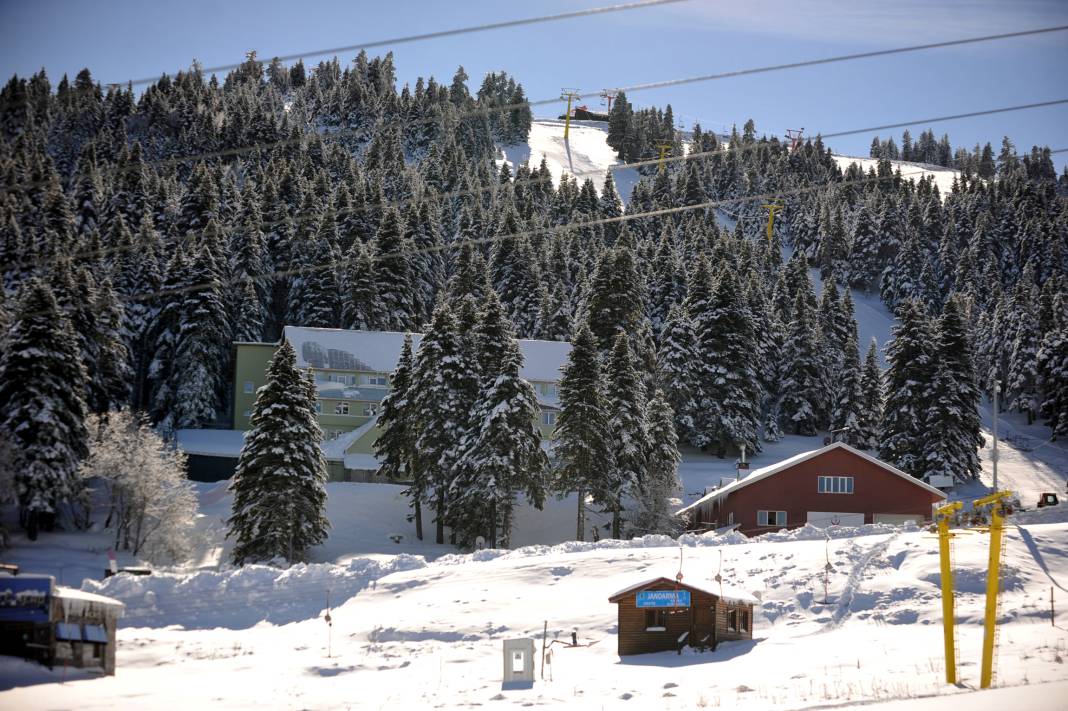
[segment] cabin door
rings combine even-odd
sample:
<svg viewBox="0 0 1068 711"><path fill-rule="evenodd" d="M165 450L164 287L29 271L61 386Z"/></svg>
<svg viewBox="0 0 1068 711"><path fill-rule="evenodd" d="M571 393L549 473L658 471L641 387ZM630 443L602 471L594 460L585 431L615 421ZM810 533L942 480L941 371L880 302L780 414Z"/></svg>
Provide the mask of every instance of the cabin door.
<svg viewBox="0 0 1068 711"><path fill-rule="evenodd" d="M699 645L704 646L709 646L714 645L714 618L711 606L703 605L695 607L694 628L692 635L691 644L695 646Z"/></svg>

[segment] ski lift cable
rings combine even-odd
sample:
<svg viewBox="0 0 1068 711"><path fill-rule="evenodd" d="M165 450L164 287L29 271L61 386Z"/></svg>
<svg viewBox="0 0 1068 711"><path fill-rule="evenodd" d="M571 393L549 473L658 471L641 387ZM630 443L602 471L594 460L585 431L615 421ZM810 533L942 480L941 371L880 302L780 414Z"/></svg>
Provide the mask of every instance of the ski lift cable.
<svg viewBox="0 0 1068 711"><path fill-rule="evenodd" d="M256 61L262 66L276 60L283 62L321 56L343 54L355 51L438 39L455 36L566 20L686 2L691 0L641 0L636 2L598 7L547 15L509 20L385 39L338 47L315 49L303 52L289 54ZM152 83L160 80L161 76L131 79L121 82L110 82L107 86L131 86ZM211 74L237 69L246 63L231 63L198 69L203 74Z"/></svg>
<svg viewBox="0 0 1068 711"><path fill-rule="evenodd" d="M693 210L719 208L724 205L777 198L819 191L829 186L845 187L861 185L928 173L928 170L918 169L913 171L901 172L890 175L824 182L803 187L784 189L752 195L744 195L688 205L663 208L613 217L574 222L505 234L456 241L447 244L376 255L375 259L380 261L401 256L411 256L453 250L467 244L475 245L490 244L508 239L550 234L571 229L579 229L608 224L617 224L639 219L679 214ZM119 301L134 303L148 301L158 297L192 293L212 288L225 288L242 283L246 277L240 276L219 281L205 282L167 289L159 289L132 295L119 295ZM349 257L323 263L278 269L247 277L255 282L281 277L303 275L348 266L358 258ZM1054 152L1068 152L1067 147Z"/></svg>
<svg viewBox="0 0 1068 711"><path fill-rule="evenodd" d="M785 70L808 66L813 66L946 47L1029 36L1068 30L1068 25L1031 30L902 47L865 53L843 55L799 62L738 70L723 73L673 79L619 87L619 92L634 92ZM257 142L237 147L148 161L136 166L116 166L100 172L117 174L145 166L159 166L176 165L215 158L234 157L268 148L300 144L308 140L309 136ZM550 98L491 107L483 107L457 113L455 118L490 114L558 103L559 95ZM46 180L0 186L0 194L18 189L29 190L48 185ZM340 129L329 134L330 139L364 132L364 127ZM405 127L439 122L440 118L432 117L400 123ZM579 92L576 97L580 99L599 96L598 92ZM992 113L1020 109L1007 108L992 111ZM851 134L837 133L838 136Z"/></svg>
<svg viewBox="0 0 1068 711"><path fill-rule="evenodd" d="M763 148L767 145L760 142L736 147L725 146L712 150L654 159L611 165L604 170L595 169L573 173L573 177L599 175L608 171L616 171L691 160ZM374 208L379 209L397 208L426 199L444 199L474 195L498 189L499 185L495 183L484 187L441 193L431 192L409 199L372 206L361 206L337 212L336 217L357 213ZM986 115L1039 108L1068 103L1067 98L1029 104L990 109L892 124L893 127L925 123L945 122ZM17 264L21 268L44 266L63 258L80 259L96 259L134 249L140 249L140 245L135 243L126 246L118 245L72 255L59 255L42 260L38 259L23 260ZM817 135L818 138L847 136L880 130L880 127L858 128ZM259 224L259 228L265 230L293 220L295 216ZM524 186L544 183L551 180L551 176L546 178L533 178L511 184ZM1049 151L1050 155L1068 152L1068 147ZM0 195L5 191L0 186Z"/></svg>

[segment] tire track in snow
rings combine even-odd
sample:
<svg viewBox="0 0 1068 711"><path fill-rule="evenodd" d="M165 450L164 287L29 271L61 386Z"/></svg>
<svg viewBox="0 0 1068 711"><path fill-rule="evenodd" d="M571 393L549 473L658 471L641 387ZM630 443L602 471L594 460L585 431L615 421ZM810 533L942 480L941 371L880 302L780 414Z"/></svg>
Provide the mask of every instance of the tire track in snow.
<svg viewBox="0 0 1068 711"><path fill-rule="evenodd" d="M872 561L886 552L889 546L901 533L892 533L886 540L875 544L864 553L860 559L854 566L847 579L845 587L841 593L838 605L833 615L832 621L829 626L833 628L839 627L850 614L850 609L854 596L860 589L864 573Z"/></svg>

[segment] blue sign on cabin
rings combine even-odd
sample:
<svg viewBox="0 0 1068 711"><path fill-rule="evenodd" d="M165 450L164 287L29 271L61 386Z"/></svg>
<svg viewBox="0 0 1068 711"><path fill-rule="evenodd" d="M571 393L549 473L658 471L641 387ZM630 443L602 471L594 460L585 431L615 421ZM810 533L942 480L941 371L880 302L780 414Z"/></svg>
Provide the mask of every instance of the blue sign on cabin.
<svg viewBox="0 0 1068 711"><path fill-rule="evenodd" d="M636 608L651 608L690 607L690 592L687 590L662 590L660 591L646 591L638 592L636 598Z"/></svg>
<svg viewBox="0 0 1068 711"><path fill-rule="evenodd" d="M49 622L50 613L50 598L52 594L53 582L52 577L42 576L0 576L0 621L11 622Z"/></svg>

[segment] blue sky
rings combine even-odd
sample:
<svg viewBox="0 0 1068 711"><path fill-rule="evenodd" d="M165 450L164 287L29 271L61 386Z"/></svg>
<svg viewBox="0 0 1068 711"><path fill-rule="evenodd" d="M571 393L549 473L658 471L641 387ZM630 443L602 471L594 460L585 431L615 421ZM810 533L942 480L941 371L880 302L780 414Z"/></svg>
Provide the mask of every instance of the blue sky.
<svg viewBox="0 0 1068 711"><path fill-rule="evenodd" d="M431 75L445 81L463 64L475 90L486 72L503 69L520 79L532 99L551 99L565 86L587 91L891 47L1068 24L1068 3L1063 0L963 0L958 2L785 0L692 1L679 4L398 45L394 49L400 82ZM611 0L500 2L477 0L454 2L417 0L297 2L184 0L180 3L0 0L0 76L25 75L44 67L53 81L87 66L99 81L112 82L176 71L196 59L206 66L239 62L249 48L261 57L308 52L309 62L315 49L611 4ZM634 105L672 104L677 118L717 129L754 118L759 131L781 135L787 127L827 133L929 117L1068 97L1068 32L745 77L629 94ZM1068 105L932 125L937 135L948 132L955 146L1012 138L1021 151L1035 144L1068 149ZM839 152L866 155L871 135L840 138L831 144ZM545 106L536 115L556 115L561 107ZM1068 153L1055 156L1059 170L1068 162Z"/></svg>

